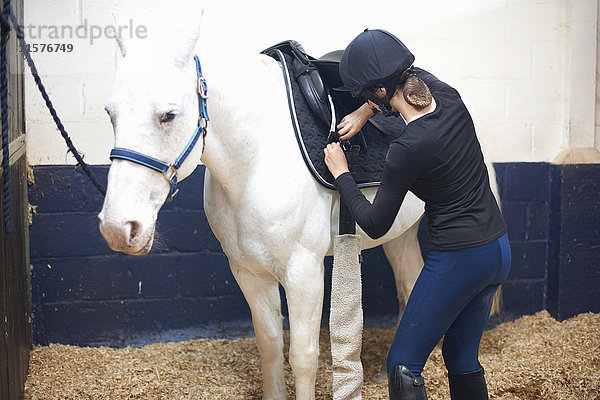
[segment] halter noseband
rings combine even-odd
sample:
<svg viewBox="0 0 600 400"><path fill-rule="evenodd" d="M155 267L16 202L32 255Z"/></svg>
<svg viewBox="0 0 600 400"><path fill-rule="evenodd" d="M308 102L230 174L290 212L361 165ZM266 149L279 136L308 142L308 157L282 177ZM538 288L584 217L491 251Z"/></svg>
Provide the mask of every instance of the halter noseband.
<svg viewBox="0 0 600 400"><path fill-rule="evenodd" d="M164 174L165 177L170 184L170 190L165 202L171 201L178 191L177 186L178 182L177 175L178 170L189 155L201 136L203 142L202 153L204 152L205 146L206 129L209 118L207 108L208 91L206 81L202 74L201 65L198 56L194 56L197 74L197 88L199 107L199 114L198 125L193 135L181 153L173 163L169 164L154 158L132 150L121 148L112 148L110 155L110 159L121 159L133 162L147 167Z"/></svg>

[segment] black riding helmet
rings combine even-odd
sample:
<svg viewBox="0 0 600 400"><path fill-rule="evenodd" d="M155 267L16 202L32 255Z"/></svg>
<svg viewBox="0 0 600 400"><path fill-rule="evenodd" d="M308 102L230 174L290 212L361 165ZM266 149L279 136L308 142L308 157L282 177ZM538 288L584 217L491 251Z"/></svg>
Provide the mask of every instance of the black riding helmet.
<svg viewBox="0 0 600 400"><path fill-rule="evenodd" d="M339 64L339 72L344 85L336 90L349 91L353 97L361 96L376 103L385 115L399 116L397 112L393 112L389 103L394 94L396 86L402 83L401 79L402 75L414 63L414 56L401 41L389 32L377 29L373 30L366 29L353 40L344 51ZM380 98L374 95L372 88L385 87L387 91L385 98Z"/></svg>

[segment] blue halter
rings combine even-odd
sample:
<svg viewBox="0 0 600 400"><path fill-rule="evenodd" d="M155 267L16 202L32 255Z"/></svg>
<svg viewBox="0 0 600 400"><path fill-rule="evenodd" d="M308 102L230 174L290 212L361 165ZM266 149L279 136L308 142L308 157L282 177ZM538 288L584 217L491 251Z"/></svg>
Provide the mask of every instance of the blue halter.
<svg viewBox="0 0 600 400"><path fill-rule="evenodd" d="M170 190L165 202L171 201L178 191L177 186L178 182L177 175L178 170L189 155L197 143L201 136L203 140L203 145L202 152L204 152L205 145L206 129L209 118L207 108L208 91L206 81L202 74L201 65L198 56L194 56L196 64L197 76L197 87L199 106L199 114L198 125L193 135L181 153L173 163L169 164L154 158L132 150L121 148L112 148L110 155L110 159L121 159L130 161L147 167L164 174L165 177L170 184Z"/></svg>

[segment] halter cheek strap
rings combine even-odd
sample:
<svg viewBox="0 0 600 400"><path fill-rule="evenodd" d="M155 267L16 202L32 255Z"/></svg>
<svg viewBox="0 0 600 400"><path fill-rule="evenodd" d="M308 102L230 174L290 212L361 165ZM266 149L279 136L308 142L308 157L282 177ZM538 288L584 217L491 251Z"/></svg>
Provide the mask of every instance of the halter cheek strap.
<svg viewBox="0 0 600 400"><path fill-rule="evenodd" d="M170 190L165 202L171 201L178 191L177 187L178 183L177 172L192 151L196 145L201 136L203 140L202 154L204 152L205 146L205 141L207 124L209 120L207 105L208 93L206 81L202 74L201 65L198 56L194 56L197 74L197 89L199 108L199 114L198 125L191 138L183 150L173 163L169 164L157 159L132 150L121 148L112 148L110 155L110 159L121 159L133 162L147 167L163 174L170 184Z"/></svg>

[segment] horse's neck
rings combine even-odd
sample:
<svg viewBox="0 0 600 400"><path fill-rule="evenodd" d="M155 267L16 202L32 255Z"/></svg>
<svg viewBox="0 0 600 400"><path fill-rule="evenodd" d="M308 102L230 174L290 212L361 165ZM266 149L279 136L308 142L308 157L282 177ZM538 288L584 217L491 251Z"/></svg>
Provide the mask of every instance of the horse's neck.
<svg viewBox="0 0 600 400"><path fill-rule="evenodd" d="M239 60L237 69L229 65L207 64L206 76L208 83L210 97L208 103L210 119L205 152L201 160L210 171L212 178L220 182L225 187L234 192L243 188L249 180L249 176L256 173L260 166L279 157L274 153L282 150L286 154L294 140L292 135L287 135L285 128L289 126L289 115L281 80L277 80L277 71L272 64L266 64L257 55L243 64ZM230 193L234 196L238 193Z"/></svg>
<svg viewBox="0 0 600 400"><path fill-rule="evenodd" d="M212 177L224 186L232 188L239 187L242 182L246 180L251 170L256 151L255 144L242 135L250 135L252 132L241 132L240 128L236 122L235 111L228 111L216 106L209 107L210 120L207 134L205 151L201 159L211 173ZM209 102L210 106L215 102Z"/></svg>

